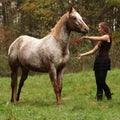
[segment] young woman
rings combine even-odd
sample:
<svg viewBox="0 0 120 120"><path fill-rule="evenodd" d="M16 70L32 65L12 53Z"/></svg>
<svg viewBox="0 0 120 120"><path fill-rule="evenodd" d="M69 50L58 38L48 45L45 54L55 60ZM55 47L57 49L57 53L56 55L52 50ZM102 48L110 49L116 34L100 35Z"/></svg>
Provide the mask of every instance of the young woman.
<svg viewBox="0 0 120 120"><path fill-rule="evenodd" d="M97 91L96 96L98 101L101 101L103 97L103 91L104 91L106 96L108 100L111 100L112 99L110 89L106 83L106 78L108 70L110 70L110 64L109 51L111 46L112 40L112 31L109 26L108 23L104 22L100 22L98 26L98 30L101 36L84 36L80 39L84 40L82 39L87 39L95 41L99 41L98 42L93 49L89 51L78 55L77 58L77 59L81 59L81 57L89 55L95 53L97 50L98 52L95 59L94 66L95 77L96 79Z"/></svg>

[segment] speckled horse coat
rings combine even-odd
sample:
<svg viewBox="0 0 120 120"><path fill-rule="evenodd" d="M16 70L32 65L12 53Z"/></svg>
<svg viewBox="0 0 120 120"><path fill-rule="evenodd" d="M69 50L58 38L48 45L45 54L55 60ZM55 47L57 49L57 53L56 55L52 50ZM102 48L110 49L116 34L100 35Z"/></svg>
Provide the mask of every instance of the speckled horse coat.
<svg viewBox="0 0 120 120"><path fill-rule="evenodd" d="M61 100L62 82L63 72L66 64L69 59L69 36L71 31L74 31L83 33L87 33L89 29L82 19L82 18L79 14L75 9L71 7L71 9L65 14L60 19L55 26L48 35L41 39L39 39L25 35L18 37L10 46L8 52L9 63L11 70L11 87L12 89L11 102L14 102L19 100L20 92L25 80L26 80L29 72L29 70L41 72L48 72L52 83L55 94L56 94L57 104L61 104ZM18 67L20 67L22 72L22 73L17 93L17 73Z"/></svg>

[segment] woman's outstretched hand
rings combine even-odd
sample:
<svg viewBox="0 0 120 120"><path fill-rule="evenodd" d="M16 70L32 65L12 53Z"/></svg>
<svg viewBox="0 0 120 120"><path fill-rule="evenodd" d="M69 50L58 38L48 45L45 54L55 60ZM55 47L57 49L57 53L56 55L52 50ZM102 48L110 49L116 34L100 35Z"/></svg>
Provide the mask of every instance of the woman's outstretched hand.
<svg viewBox="0 0 120 120"><path fill-rule="evenodd" d="M89 36L83 36L80 38L78 38L82 41L88 37Z"/></svg>
<svg viewBox="0 0 120 120"><path fill-rule="evenodd" d="M76 59L80 60L82 56L81 55L80 53L76 58Z"/></svg>

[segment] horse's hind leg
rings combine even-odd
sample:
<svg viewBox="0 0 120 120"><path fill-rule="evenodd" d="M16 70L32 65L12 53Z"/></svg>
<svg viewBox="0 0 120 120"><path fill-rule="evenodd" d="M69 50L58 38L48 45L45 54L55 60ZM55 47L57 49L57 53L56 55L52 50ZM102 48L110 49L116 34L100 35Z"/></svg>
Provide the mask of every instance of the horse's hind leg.
<svg viewBox="0 0 120 120"><path fill-rule="evenodd" d="M11 98L11 102L15 102L16 98L17 86L17 75L18 67L11 67L11 85L12 93Z"/></svg>
<svg viewBox="0 0 120 120"><path fill-rule="evenodd" d="M28 75L28 70L22 67L22 75L20 81L17 95L16 100L19 101L21 90L24 84L24 81L27 79Z"/></svg>

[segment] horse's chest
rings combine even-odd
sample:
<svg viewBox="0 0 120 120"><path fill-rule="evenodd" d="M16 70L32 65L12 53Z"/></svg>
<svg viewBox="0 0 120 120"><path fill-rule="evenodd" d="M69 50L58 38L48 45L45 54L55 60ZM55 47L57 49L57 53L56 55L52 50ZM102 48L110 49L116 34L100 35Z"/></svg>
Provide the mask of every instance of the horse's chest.
<svg viewBox="0 0 120 120"><path fill-rule="evenodd" d="M69 53L63 53L61 58L60 59L60 63L58 64L66 64L68 62L69 58Z"/></svg>

